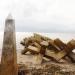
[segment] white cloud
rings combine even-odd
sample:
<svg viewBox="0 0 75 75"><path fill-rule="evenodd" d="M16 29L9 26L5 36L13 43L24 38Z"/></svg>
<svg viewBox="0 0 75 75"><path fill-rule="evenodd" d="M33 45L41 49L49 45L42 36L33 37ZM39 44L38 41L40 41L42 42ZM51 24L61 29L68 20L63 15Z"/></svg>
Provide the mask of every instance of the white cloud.
<svg viewBox="0 0 75 75"><path fill-rule="evenodd" d="M31 31L25 28L26 27L37 28L32 30L38 30L38 32L40 28L42 32L43 31L46 30L51 31L55 31L55 29L58 31L62 31L62 32L66 31L67 32L72 32L70 31L74 32L75 30L75 8L74 10L75 4L75 0L0 0L0 27L2 31L4 27L4 22L5 18L8 14L9 13L11 12L12 14L15 18L17 23L16 22L16 25L18 31L20 26L21 27L20 30L21 32L22 28L21 26L23 26L23 30L24 28L29 31ZM40 25L37 25L38 24Z"/></svg>

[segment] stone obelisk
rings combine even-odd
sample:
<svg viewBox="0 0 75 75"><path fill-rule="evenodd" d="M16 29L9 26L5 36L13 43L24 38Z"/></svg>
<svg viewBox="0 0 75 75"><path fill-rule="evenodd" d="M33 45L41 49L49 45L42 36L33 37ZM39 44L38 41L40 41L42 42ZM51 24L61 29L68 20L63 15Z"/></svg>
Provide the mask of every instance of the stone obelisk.
<svg viewBox="0 0 75 75"><path fill-rule="evenodd" d="M14 18L13 20L11 15L8 15L8 16L5 22L5 28L4 33L3 46L2 51L1 64L2 65L1 70L1 75L18 75L17 64L17 60L16 47L16 43L15 30L15 25Z"/></svg>

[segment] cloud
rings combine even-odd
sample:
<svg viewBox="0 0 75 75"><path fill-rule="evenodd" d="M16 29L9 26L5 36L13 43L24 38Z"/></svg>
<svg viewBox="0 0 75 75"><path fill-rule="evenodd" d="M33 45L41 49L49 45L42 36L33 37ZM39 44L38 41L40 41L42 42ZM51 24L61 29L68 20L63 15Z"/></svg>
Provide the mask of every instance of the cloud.
<svg viewBox="0 0 75 75"><path fill-rule="evenodd" d="M75 0L0 0L0 29L1 27L0 31L2 31L4 27L4 23L5 19L9 12L10 14L10 11L15 19L16 23L16 28L17 30L15 31L32 31L47 32L75 32L75 8L74 10L75 4Z"/></svg>

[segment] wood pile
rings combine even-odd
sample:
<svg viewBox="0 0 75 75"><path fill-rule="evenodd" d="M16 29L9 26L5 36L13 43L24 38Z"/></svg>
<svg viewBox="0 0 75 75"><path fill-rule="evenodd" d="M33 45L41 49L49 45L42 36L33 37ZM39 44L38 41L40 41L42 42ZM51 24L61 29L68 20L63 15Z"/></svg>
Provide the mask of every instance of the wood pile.
<svg viewBox="0 0 75 75"><path fill-rule="evenodd" d="M22 39L24 40L22 41L21 42L21 43L24 47L24 51L23 49L21 53L24 55L28 52L29 52L34 55L37 54L38 55L39 54L43 56L43 58L41 58L47 61L50 60L57 62L62 62L75 63L75 53L71 52L75 49L75 40L72 39L72 40L67 43L65 43L58 38L54 40L51 39L47 37L43 36L39 34L34 33L34 35L30 37Z"/></svg>

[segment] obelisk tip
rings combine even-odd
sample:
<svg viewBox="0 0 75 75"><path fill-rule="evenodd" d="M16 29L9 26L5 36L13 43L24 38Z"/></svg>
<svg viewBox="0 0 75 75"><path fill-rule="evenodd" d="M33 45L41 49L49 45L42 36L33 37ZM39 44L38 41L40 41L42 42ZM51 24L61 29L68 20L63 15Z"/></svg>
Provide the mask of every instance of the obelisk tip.
<svg viewBox="0 0 75 75"><path fill-rule="evenodd" d="M13 18L11 14L12 13L8 14L7 19L13 19Z"/></svg>

